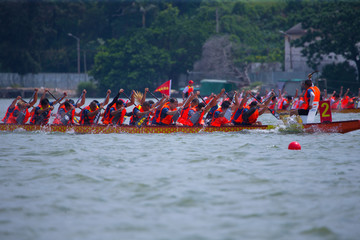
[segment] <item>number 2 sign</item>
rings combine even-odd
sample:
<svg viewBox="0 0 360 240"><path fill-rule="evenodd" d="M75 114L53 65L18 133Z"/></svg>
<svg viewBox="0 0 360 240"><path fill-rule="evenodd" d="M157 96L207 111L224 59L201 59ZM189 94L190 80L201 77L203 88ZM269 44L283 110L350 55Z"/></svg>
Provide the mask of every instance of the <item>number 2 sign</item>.
<svg viewBox="0 0 360 240"><path fill-rule="evenodd" d="M330 101L320 101L319 106L320 119L321 123L326 122L332 122L332 116L331 112Z"/></svg>

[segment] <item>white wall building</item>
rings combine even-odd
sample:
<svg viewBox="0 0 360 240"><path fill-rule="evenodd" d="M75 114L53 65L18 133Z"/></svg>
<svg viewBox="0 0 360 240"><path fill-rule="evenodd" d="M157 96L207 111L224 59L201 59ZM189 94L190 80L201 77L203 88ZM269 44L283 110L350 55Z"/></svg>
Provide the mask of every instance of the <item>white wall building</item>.
<svg viewBox="0 0 360 240"><path fill-rule="evenodd" d="M323 59L317 69L313 69L308 66L306 62L307 58L302 56L301 50L304 48L300 47L295 47L290 45L290 43L300 38L306 34L306 30L303 29L301 23L299 23L294 26L285 32L280 32L284 34L285 44L285 62L284 66L285 68L285 72L311 72L317 70L321 72L324 66L329 64L336 63L340 63L346 60L343 56L334 54L324 55ZM351 65L356 64L350 62Z"/></svg>

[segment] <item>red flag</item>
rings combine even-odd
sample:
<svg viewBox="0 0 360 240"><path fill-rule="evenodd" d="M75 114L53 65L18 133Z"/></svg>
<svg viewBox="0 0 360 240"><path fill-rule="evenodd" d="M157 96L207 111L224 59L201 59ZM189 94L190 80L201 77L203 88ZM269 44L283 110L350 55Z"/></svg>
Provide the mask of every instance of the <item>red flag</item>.
<svg viewBox="0 0 360 240"><path fill-rule="evenodd" d="M171 80L168 80L168 81L159 86L154 92L159 92L163 94L165 94L169 96L170 96L171 90Z"/></svg>

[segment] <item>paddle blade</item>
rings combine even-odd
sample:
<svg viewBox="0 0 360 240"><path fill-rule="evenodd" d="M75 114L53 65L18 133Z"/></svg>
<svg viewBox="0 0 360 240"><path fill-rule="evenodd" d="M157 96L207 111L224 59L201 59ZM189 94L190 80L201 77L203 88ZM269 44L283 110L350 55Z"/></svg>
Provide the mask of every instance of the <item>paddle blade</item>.
<svg viewBox="0 0 360 240"><path fill-rule="evenodd" d="M21 111L20 110L19 115L16 119L17 123L19 124L23 124L23 122L25 118L25 113Z"/></svg>
<svg viewBox="0 0 360 240"><path fill-rule="evenodd" d="M180 108L173 116L173 118L172 118L174 122L175 123L178 119L180 115Z"/></svg>
<svg viewBox="0 0 360 240"><path fill-rule="evenodd" d="M277 118L279 121L280 119L280 117L278 113L273 109L268 109L271 113L271 114Z"/></svg>
<svg viewBox="0 0 360 240"><path fill-rule="evenodd" d="M136 122L135 125L136 127L141 128L143 123L145 122L148 116L148 114L145 115Z"/></svg>
<svg viewBox="0 0 360 240"><path fill-rule="evenodd" d="M195 113L191 116L190 121L193 123L191 124L196 124L197 123L199 119L201 114L198 112Z"/></svg>
<svg viewBox="0 0 360 240"><path fill-rule="evenodd" d="M231 119L232 113L231 109L227 109L224 115L225 118L230 121Z"/></svg>

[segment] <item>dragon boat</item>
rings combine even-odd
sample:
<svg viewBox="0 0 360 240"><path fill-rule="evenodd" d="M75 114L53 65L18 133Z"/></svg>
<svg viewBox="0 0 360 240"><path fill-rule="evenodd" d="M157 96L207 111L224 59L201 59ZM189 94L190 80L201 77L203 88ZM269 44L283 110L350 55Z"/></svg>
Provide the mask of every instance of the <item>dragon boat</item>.
<svg viewBox="0 0 360 240"><path fill-rule="evenodd" d="M352 108L348 109L331 109L331 112L334 113L360 113L360 108ZM286 113L289 111L287 110L277 109L279 110L275 110L279 113ZM270 113L270 111L266 110L265 113Z"/></svg>
<svg viewBox="0 0 360 240"><path fill-rule="evenodd" d="M17 131L29 131L52 132L72 133L83 134L99 134L122 133L136 134L173 133L201 133L224 132L236 132L256 130L270 130L279 127L278 125L265 125L243 126L211 127L213 126L201 127L193 127L171 126L146 126L139 128L135 126L130 126L126 125L122 126L98 125L90 126L74 125L70 126L54 125L42 125L44 126L25 124L0 124L0 131L12 132ZM325 123L314 123L302 125L302 131L306 133L346 133L360 129L360 120L351 120L347 121L341 121Z"/></svg>

